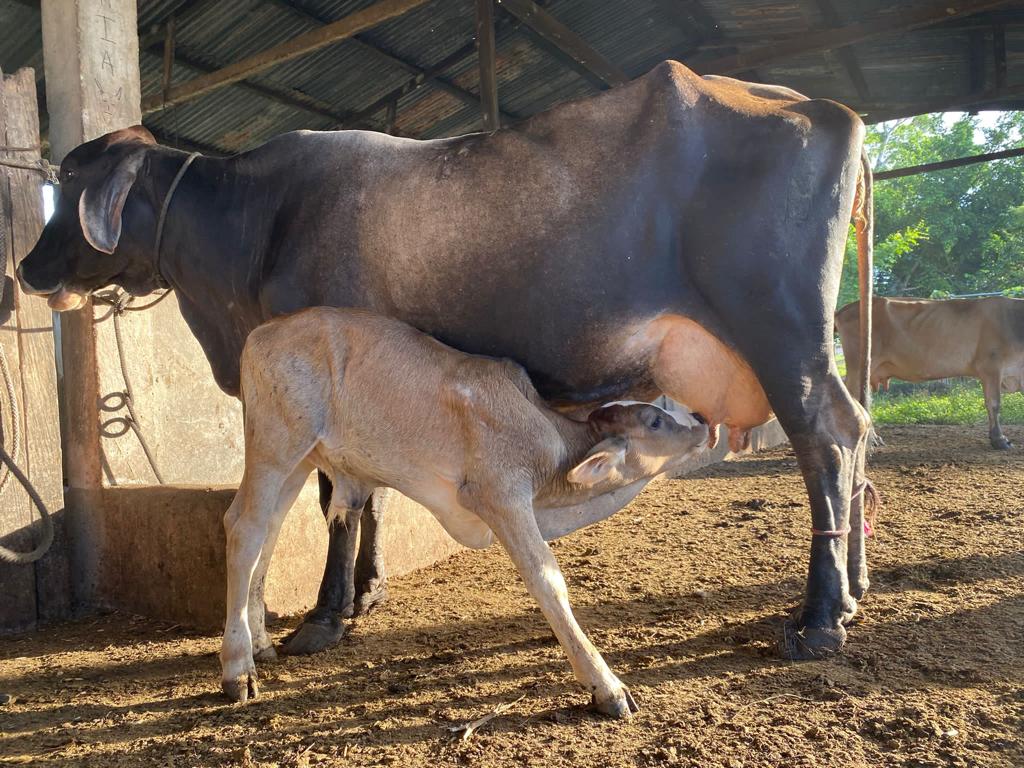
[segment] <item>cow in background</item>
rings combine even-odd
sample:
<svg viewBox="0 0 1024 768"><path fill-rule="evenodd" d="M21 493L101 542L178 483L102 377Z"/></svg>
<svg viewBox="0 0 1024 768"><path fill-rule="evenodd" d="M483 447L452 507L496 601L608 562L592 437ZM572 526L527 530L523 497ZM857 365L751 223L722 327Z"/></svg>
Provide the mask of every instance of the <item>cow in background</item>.
<svg viewBox="0 0 1024 768"><path fill-rule="evenodd" d="M878 297L873 298L870 384L873 389L888 388L890 377L916 382L963 376L979 379L982 384L989 423L989 436L993 449L1010 449L1012 445L1002 432L1000 421L1001 393L1024 392L1024 300L998 296L982 298L937 300ZM848 304L836 313L835 323L847 362L847 385L852 392L862 377L860 354L859 301Z"/></svg>

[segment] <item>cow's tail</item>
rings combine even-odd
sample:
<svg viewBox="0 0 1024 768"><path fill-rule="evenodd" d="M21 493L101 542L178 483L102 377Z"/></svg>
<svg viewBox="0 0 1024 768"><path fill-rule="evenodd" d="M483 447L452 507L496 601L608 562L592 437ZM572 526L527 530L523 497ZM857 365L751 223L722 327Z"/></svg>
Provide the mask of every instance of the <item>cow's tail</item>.
<svg viewBox="0 0 1024 768"><path fill-rule="evenodd" d="M873 197L873 175L866 148L861 149L861 167L858 179L857 192L853 215L857 245L858 259L859 293L860 376L856 383L858 400L866 411L870 411L870 372L872 325L873 261L873 236L874 220Z"/></svg>

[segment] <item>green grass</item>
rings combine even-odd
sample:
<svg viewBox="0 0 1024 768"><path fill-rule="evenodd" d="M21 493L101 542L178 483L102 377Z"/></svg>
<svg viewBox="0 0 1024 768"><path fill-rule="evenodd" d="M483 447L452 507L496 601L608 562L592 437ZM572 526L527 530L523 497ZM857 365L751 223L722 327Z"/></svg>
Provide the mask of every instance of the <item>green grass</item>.
<svg viewBox="0 0 1024 768"><path fill-rule="evenodd" d="M879 424L983 424L988 422L980 383L973 380L964 380L948 384L936 382L929 385L909 385L893 382L893 391L875 393L872 410L874 421ZM1000 420L1005 424L1024 424L1024 397L1020 394L1003 394Z"/></svg>

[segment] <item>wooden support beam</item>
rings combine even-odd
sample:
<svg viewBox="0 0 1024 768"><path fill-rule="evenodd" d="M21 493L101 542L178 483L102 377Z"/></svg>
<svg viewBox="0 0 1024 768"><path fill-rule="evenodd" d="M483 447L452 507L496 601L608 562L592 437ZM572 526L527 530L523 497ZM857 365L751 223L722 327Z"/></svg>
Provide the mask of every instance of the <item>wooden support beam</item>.
<svg viewBox="0 0 1024 768"><path fill-rule="evenodd" d="M945 170L975 164L1016 157L1024 156L1024 147L998 151L937 162L875 172L872 177L877 181L905 177L918 174Z"/></svg>
<svg viewBox="0 0 1024 768"><path fill-rule="evenodd" d="M836 50L836 56L843 67L860 100L867 102L870 98L870 92L864 75L852 47L845 46ZM839 15L832 0L816 0L817 7L826 25L833 28L843 27L843 20Z"/></svg>
<svg viewBox="0 0 1024 768"><path fill-rule="evenodd" d="M992 27L994 69L995 71L994 75L995 79L994 85L997 90L1005 88L1007 81L1007 65L1006 44L1005 27L1001 25Z"/></svg>
<svg viewBox="0 0 1024 768"><path fill-rule="evenodd" d="M585 40L530 0L498 0L499 6L519 19L539 35L589 71L609 86L621 85L631 79L624 72L589 45Z"/></svg>
<svg viewBox="0 0 1024 768"><path fill-rule="evenodd" d="M760 66L769 65L801 55L835 49L902 32L922 28L1005 5L1009 0L959 0L924 8L918 8L882 14L873 19L823 31L805 36L801 39L758 47L732 55L704 62L700 67L701 73L732 74Z"/></svg>
<svg viewBox="0 0 1024 768"><path fill-rule="evenodd" d="M478 61L480 88L480 100L483 130L487 132L497 130L500 126L496 72L496 45L494 25L494 0L476 0L476 46Z"/></svg>
<svg viewBox="0 0 1024 768"><path fill-rule="evenodd" d="M302 56L355 35L425 4L428 0L380 0L372 5L349 15L335 22L300 35L286 42L254 54L214 72L204 75L172 88L167 98L162 94L147 97L143 102L143 114L149 114L191 100L264 71L274 66Z"/></svg>

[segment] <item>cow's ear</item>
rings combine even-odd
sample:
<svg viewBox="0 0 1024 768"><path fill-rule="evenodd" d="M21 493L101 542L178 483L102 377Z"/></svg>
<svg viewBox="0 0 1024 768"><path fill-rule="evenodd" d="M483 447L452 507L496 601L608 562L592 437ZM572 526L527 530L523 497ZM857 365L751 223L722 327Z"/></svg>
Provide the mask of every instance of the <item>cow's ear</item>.
<svg viewBox="0 0 1024 768"><path fill-rule="evenodd" d="M624 465L627 448L627 441L620 437L614 437L603 440L591 450L583 461L569 471L567 478L570 483L587 487L591 487L607 479Z"/></svg>
<svg viewBox="0 0 1024 768"><path fill-rule="evenodd" d="M122 212L131 187L135 181L146 154L144 147L131 152L118 162L114 168L102 182L84 189L79 201L79 216L84 236L91 246L101 252L112 254L118 243L122 226Z"/></svg>

